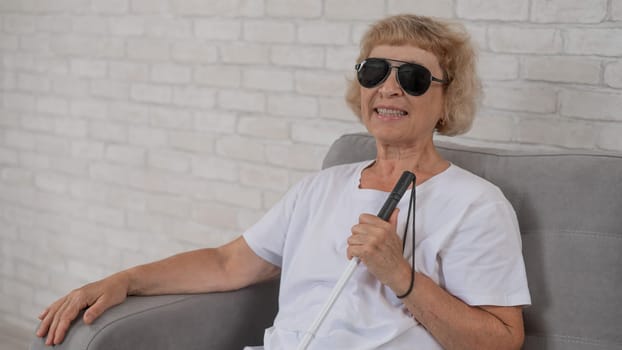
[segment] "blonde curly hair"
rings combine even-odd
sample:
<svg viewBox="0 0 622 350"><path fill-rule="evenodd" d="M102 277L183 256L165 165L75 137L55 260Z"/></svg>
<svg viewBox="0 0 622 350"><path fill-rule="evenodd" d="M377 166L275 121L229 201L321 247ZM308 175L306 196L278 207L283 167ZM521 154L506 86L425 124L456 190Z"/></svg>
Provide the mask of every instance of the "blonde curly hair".
<svg viewBox="0 0 622 350"><path fill-rule="evenodd" d="M380 45L390 45L394 46L411 45L433 53L437 58L445 74L444 78L450 81L445 86L444 114L435 127L440 135L452 136L462 134L470 129L481 98L481 83L476 71L476 51L463 25L422 16L410 15L396 15L382 20L371 26L362 38L360 53L356 62L360 62L368 57L373 48ZM356 115L361 119L361 102L360 83L355 79L350 82L345 98L347 103Z"/></svg>

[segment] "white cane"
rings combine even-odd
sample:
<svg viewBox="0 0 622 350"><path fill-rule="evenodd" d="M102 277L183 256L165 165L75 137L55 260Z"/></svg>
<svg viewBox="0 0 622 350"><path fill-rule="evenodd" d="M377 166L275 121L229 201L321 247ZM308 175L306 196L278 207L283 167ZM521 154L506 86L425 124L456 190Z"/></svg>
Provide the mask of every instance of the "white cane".
<svg viewBox="0 0 622 350"><path fill-rule="evenodd" d="M318 315L305 334L298 346L296 350L306 350L308 346L316 334L318 330L350 278L353 274L360 261L357 256L351 260L330 294L329 298ZM404 171L393 190L382 207L377 216L386 221L388 221L392 213L409 186L415 179L415 175L408 171Z"/></svg>

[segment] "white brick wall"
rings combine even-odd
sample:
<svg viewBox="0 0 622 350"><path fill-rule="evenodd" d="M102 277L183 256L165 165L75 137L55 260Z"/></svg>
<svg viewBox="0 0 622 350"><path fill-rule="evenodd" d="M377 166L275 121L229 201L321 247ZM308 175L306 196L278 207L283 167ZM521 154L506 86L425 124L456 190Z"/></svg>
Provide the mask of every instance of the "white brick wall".
<svg viewBox="0 0 622 350"><path fill-rule="evenodd" d="M323 4L322 1L312 0L297 0L294 7L290 0L266 0L266 14L270 16L290 18L316 18L321 16Z"/></svg>
<svg viewBox="0 0 622 350"><path fill-rule="evenodd" d="M524 72L524 78L530 80L534 80L554 82L562 82L595 85L599 84L601 80L602 60L582 57L554 56L539 57L535 56L533 57L525 57L523 62Z"/></svg>
<svg viewBox="0 0 622 350"><path fill-rule="evenodd" d="M454 16L454 5L452 0L426 0L414 1L392 0L388 0L387 4L388 8L388 14L414 13L422 15L450 18Z"/></svg>
<svg viewBox="0 0 622 350"><path fill-rule="evenodd" d="M553 22L582 23L599 23L607 17L607 0L597 0L580 2L576 1L558 0L532 0L531 19L535 22L544 22L542 23Z"/></svg>
<svg viewBox="0 0 622 350"><path fill-rule="evenodd" d="M461 18L479 20L491 20L514 21L523 21L527 19L529 15L529 0L517 0L513 1L501 0L456 0L456 14Z"/></svg>
<svg viewBox="0 0 622 350"><path fill-rule="evenodd" d="M195 21L194 26L194 32L197 38L204 38L208 40L235 40L240 38L241 34L242 22L241 20L227 19L200 19Z"/></svg>
<svg viewBox="0 0 622 350"><path fill-rule="evenodd" d="M612 0L611 3L611 12L610 16L611 20L617 21L622 20L622 1L620 0Z"/></svg>
<svg viewBox="0 0 622 350"><path fill-rule="evenodd" d="M221 244L240 234L280 198L290 185L319 167L330 142L344 132L364 130L342 101L361 37L370 22L389 14L409 12L457 19L466 25L480 51L479 71L487 93L473 130L462 138L495 143L525 143L593 150L622 151L622 0L419 0L212 0L66 0L44 1L4 0L0 2L0 256L0 320L33 329L38 310L72 288L127 266L163 257L179 250Z"/></svg>
<svg viewBox="0 0 622 350"><path fill-rule="evenodd" d="M622 88L622 61L617 61L615 62L611 62L606 65L605 70L605 83L609 86L615 88Z"/></svg>
<svg viewBox="0 0 622 350"><path fill-rule="evenodd" d="M552 27L542 27L507 25L491 25L488 29L488 45L493 52L497 52L523 54L550 54L559 53L562 49L562 37L559 29Z"/></svg>
<svg viewBox="0 0 622 350"><path fill-rule="evenodd" d="M571 54L607 56L618 57L622 55L622 42L620 38L622 35L622 28L620 26L613 28L568 29L566 32L566 51Z"/></svg>

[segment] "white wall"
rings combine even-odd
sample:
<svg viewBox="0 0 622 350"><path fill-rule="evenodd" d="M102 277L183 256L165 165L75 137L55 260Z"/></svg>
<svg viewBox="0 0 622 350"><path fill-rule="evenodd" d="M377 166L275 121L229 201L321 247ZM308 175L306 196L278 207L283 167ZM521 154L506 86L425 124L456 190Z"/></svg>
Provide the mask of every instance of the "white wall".
<svg viewBox="0 0 622 350"><path fill-rule="evenodd" d="M1 107L0 124L0 320L33 329L38 311L68 290L127 266L156 259L181 250L224 243L250 225L300 177L318 168L329 143L343 132L362 130L342 100L347 76L351 76L359 38L369 23L388 14L407 12L461 19L481 48L480 69L487 95L475 127L464 139L501 143L529 143L574 148L622 151L622 0L297 0L0 0Z"/></svg>

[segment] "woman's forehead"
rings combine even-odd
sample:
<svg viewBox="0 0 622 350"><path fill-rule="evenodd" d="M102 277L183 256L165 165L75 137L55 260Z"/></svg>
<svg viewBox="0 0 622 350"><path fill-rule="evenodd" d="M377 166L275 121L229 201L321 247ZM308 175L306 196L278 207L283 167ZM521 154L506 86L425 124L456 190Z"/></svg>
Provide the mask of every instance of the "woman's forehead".
<svg viewBox="0 0 622 350"><path fill-rule="evenodd" d="M436 55L429 51L425 50L413 45L379 45L372 48L368 57L376 57L416 63L423 65L432 70L432 69L436 68L440 69L440 65Z"/></svg>

